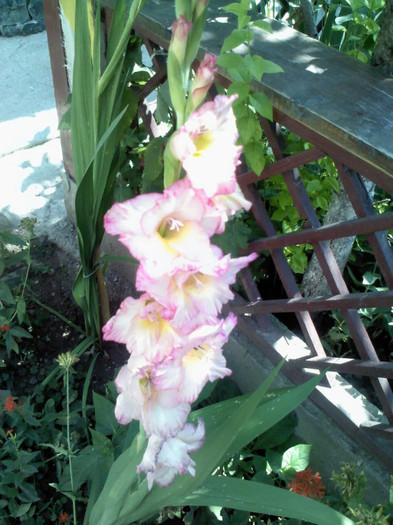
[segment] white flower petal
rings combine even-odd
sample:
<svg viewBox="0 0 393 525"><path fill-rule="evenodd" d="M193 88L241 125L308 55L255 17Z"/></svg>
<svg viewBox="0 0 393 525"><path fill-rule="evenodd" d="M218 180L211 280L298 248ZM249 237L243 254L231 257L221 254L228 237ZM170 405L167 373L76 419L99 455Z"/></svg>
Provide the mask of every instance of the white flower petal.
<svg viewBox="0 0 393 525"><path fill-rule="evenodd" d="M204 191L209 198L221 194L230 194L236 191L236 167L243 147L236 145L238 134L235 117L232 110L232 105L237 96L218 95L213 101L206 102L196 111L192 113L184 125L173 135L170 146L174 156L180 160L193 187Z"/></svg>
<svg viewBox="0 0 393 525"><path fill-rule="evenodd" d="M195 462L189 457L189 453L198 450L204 442L205 432L203 421L199 418L197 427L191 424L186 424L175 436L165 439L153 435L149 437L148 445L141 463L137 468L138 472L143 471L147 473L148 486L150 490L154 483L163 486L169 486L173 481L176 474L188 474L195 475Z"/></svg>

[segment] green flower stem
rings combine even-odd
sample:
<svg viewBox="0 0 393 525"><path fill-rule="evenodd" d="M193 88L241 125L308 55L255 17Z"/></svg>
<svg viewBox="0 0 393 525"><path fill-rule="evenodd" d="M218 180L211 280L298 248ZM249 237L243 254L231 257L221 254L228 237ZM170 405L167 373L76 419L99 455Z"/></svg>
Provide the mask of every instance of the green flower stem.
<svg viewBox="0 0 393 525"><path fill-rule="evenodd" d="M97 264L100 260L100 246L96 246L94 250L93 259L93 266L97 265L97 270L96 275L98 290L100 305L101 319L102 325L105 325L109 320L111 316L110 310L109 299L108 293L105 280L104 273L101 266Z"/></svg>
<svg viewBox="0 0 393 525"><path fill-rule="evenodd" d="M69 383L69 366L65 367L66 399L66 406L67 438L67 447L69 463L70 475L71 496L73 508L73 515L74 525L77 525L76 502L74 491L74 485L72 463L72 451L70 433L70 406Z"/></svg>
<svg viewBox="0 0 393 525"><path fill-rule="evenodd" d="M32 263L31 256L31 240L33 235L30 235L28 239L28 255L26 259L27 265L27 267L24 279L20 296L21 299L23 299L25 295L28 279L29 276ZM11 324L17 314L17 310L16 308L10 320Z"/></svg>
<svg viewBox="0 0 393 525"><path fill-rule="evenodd" d="M70 371L73 365L78 361L78 357L69 352L62 354L60 354L56 360L62 370L63 369L65 374L64 379L66 391L66 426L67 448L67 452L69 464L70 476L71 498L73 507L74 525L77 525L76 503L76 499L74 491L74 484L72 464L72 456L73 456L71 443L70 428L70 389L69 387Z"/></svg>

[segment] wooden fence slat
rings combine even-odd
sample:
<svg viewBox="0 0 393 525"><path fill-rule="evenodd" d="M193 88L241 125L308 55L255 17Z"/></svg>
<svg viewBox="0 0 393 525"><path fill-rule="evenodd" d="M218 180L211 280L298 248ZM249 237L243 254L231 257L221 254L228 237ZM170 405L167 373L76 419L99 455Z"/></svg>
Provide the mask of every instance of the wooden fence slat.
<svg viewBox="0 0 393 525"><path fill-rule="evenodd" d="M306 311L313 312L336 310L340 311L353 309L370 308L388 308L393 306L393 290L383 292L375 292L353 293L341 294L325 297L307 297L284 299L262 300L255 300L242 307L234 305L233 310L240 313L273 313L296 312Z"/></svg>
<svg viewBox="0 0 393 525"><path fill-rule="evenodd" d="M366 361L357 359L328 357L310 357L312 358L307 358L296 360L297 365L303 368L317 369L322 371L327 369L341 373L372 377L383 377L393 379L393 363L384 362Z"/></svg>
<svg viewBox="0 0 393 525"><path fill-rule="evenodd" d="M287 246L292 246L315 242L323 240L329 240L348 237L356 235L367 234L390 229L393 229L393 212L367 217L363 217L359 219L354 219L344 222L332 223L312 229L308 228L298 231L260 239L250 242L244 253L249 253L256 251L270 250Z"/></svg>

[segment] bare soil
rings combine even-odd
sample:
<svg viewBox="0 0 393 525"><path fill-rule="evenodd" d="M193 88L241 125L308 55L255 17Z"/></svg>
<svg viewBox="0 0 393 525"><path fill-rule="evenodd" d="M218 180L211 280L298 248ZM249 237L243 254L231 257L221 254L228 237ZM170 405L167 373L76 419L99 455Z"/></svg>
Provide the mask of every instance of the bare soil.
<svg viewBox="0 0 393 525"><path fill-rule="evenodd" d="M39 237L33 241L32 254L33 265L31 269L27 295L27 313L31 323L31 339L24 339L19 342L20 350L19 359L12 359L5 378L8 387L16 397L24 396L41 381L56 366L55 359L61 354L75 349L84 340L84 315L72 296L72 287L79 268L79 261L77 255L73 256L47 237ZM98 351L99 355L96 363L92 383L93 390L103 391L106 383L114 379L115 371L126 362L128 353L123 346L113 343L104 343L101 349L97 346L89 348L76 366L83 376L84 371L88 369L93 355ZM116 310L120 301L113 299L113 314ZM112 290L117 288L111 285Z"/></svg>

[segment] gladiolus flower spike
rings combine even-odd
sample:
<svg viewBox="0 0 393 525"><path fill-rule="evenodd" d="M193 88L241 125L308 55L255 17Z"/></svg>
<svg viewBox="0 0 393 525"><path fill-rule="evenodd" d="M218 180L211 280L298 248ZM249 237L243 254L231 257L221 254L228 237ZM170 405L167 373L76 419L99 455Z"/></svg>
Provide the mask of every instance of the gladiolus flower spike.
<svg viewBox="0 0 393 525"><path fill-rule="evenodd" d="M249 209L251 205L245 198L236 182L235 171L241 149L236 143L238 134L231 106L235 97L220 96L200 107L173 137L173 151L181 163L186 176L172 184L161 194L155 193L141 195L126 202L114 204L103 219L106 232L117 236L139 262L136 278L136 288L141 294L139 298L128 297L122 302L118 311L103 328L103 338L125 344L130 356L115 380L118 396L114 413L122 425L138 419L144 428L149 442L137 472L146 472L149 489L154 483L164 486L171 484L177 474L195 474L196 464L188 455L202 447L205 433L203 421L199 420L196 427L186 421L192 406L207 382L230 375L222 349L236 323L236 316L231 313L225 318L220 318L222 306L234 297L229 285L235 282L237 272L256 258L256 254L233 259L210 242L212 235L222 232L229 217L241 208Z"/></svg>

